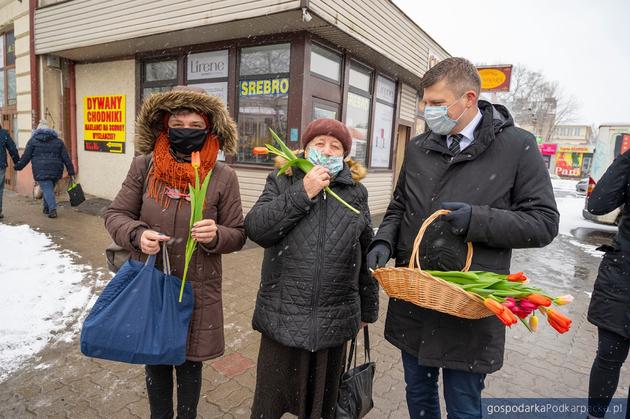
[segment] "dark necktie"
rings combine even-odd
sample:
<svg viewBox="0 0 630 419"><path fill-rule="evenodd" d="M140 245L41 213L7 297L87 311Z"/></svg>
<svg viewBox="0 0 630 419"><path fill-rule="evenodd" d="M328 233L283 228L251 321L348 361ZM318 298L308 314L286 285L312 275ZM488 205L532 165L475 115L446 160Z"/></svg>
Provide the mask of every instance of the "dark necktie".
<svg viewBox="0 0 630 419"><path fill-rule="evenodd" d="M455 134L450 136L451 142L450 146L448 147L450 152L455 156L460 153L460 142L464 135L460 134Z"/></svg>

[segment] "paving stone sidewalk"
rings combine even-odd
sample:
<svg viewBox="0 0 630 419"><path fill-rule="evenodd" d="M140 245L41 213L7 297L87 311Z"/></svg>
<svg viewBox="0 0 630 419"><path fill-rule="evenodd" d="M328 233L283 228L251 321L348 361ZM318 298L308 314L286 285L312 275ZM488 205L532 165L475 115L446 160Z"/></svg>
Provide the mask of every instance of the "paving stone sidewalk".
<svg viewBox="0 0 630 419"><path fill-rule="evenodd" d="M57 340L52 336L49 345L0 384L0 417L11 418L149 418L143 367L86 358L80 353L77 334L71 342ZM585 397L587 390L589 373L596 346L596 330L585 318L588 299L599 260L575 248L575 259L591 258L587 268L577 274L573 267L579 262L564 259L562 267L543 264L557 251L559 256L570 244L565 240L558 240L547 249L516 252L515 268L529 267L534 263L542 270L562 277L575 292L576 302L567 310L574 320L572 332L560 337L543 323L539 334L531 335L520 325L509 331L504 368L486 379L485 397ZM255 367L260 335L250 328L263 253L259 247L249 244L245 250L224 257L223 281L226 351L222 358L204 363L202 397L199 406L199 418L248 418L255 384ZM79 255L78 263L91 265L93 270L85 278L84 285L99 291L108 275L104 261L104 249L110 241L99 217L73 209L62 203L57 220L51 220L42 216L39 202L5 191L4 224L28 224L50 234L55 242ZM387 304L387 297L381 292L381 315L379 321L371 327L372 357L377 364L374 391L375 407L367 418L408 418L404 396L404 384L399 352L383 339L383 328ZM630 384L630 365L625 365L617 396L624 397ZM78 330L76 322L68 327ZM570 282L577 277L580 283Z"/></svg>

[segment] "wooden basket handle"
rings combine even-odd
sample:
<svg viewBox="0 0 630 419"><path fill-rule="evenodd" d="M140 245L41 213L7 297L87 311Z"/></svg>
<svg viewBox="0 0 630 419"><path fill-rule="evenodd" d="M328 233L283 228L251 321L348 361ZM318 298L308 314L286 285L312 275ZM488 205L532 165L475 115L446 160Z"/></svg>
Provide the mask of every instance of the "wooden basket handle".
<svg viewBox="0 0 630 419"><path fill-rule="evenodd" d="M421 226L415 239L412 253L410 258L408 267L415 270L414 261L418 270L422 270L420 264L420 247L421 241L428 226L441 216L450 213L451 211L442 209L435 212L426 219ZM465 266L463 267L462 272L467 272L470 268L472 262L473 252L473 247L471 242L467 242L467 254Z"/></svg>

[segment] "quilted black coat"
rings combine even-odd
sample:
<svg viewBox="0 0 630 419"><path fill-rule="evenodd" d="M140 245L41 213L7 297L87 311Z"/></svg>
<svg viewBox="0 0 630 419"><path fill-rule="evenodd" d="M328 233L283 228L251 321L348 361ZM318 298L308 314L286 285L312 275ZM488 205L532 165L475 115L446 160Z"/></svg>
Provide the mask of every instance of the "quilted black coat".
<svg viewBox="0 0 630 419"><path fill-rule="evenodd" d="M376 321L378 313L378 286L367 270L365 256L373 234L367 201L366 187L355 181L348 166L344 164L344 168L331 183L331 189L361 213L356 215L332 197L322 192L311 201L303 188L303 173L299 171L291 176L277 176L277 170L269 175L263 193L245 219L247 237L265 248L265 252L253 321L254 329L284 345L312 351L338 346L355 336L361 320L367 323Z"/></svg>

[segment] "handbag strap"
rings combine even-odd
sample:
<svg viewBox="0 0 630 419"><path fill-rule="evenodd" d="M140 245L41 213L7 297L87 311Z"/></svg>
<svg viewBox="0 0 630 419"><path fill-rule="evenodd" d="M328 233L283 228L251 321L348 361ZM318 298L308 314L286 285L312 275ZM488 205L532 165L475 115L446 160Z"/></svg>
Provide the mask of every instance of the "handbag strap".
<svg viewBox="0 0 630 419"><path fill-rule="evenodd" d="M166 275L171 275L171 270L170 261L168 253L167 246L166 242L163 242L162 248L163 266L163 270Z"/></svg>
<svg viewBox="0 0 630 419"><path fill-rule="evenodd" d="M166 242L163 242L162 245L163 272L167 275L171 275L171 269ZM149 266L154 267L156 259L156 254L149 256L146 261L144 266Z"/></svg>
<svg viewBox="0 0 630 419"><path fill-rule="evenodd" d="M356 341L358 334L354 337L351 342L350 350L347 362L347 366L346 371L350 370L354 361L354 366L356 369L357 360ZM364 355L367 363L371 362L370 352L369 333L368 327L367 325L363 328L364 332Z"/></svg>

